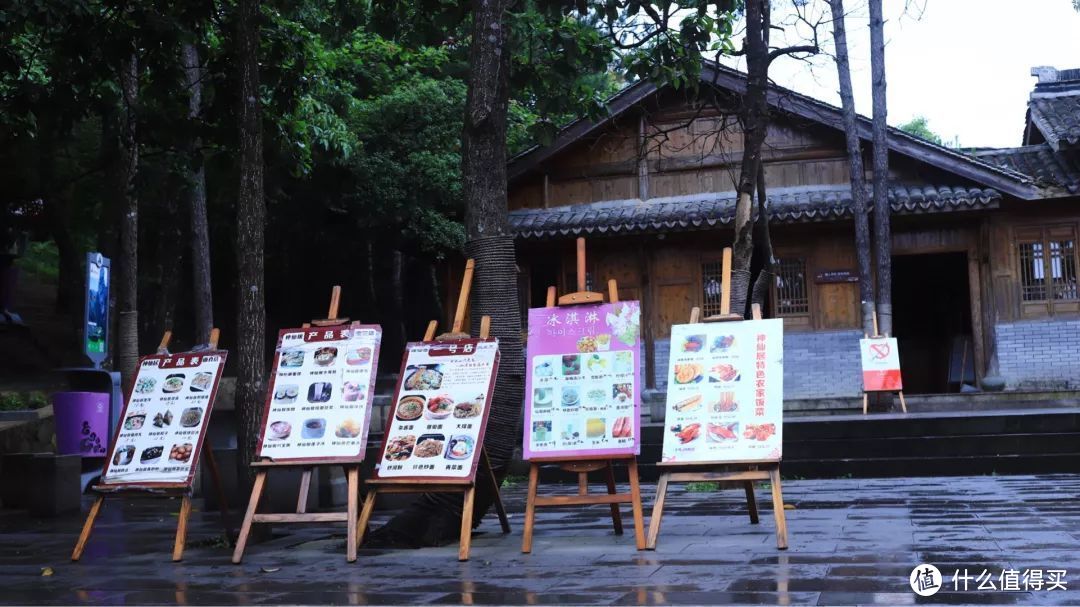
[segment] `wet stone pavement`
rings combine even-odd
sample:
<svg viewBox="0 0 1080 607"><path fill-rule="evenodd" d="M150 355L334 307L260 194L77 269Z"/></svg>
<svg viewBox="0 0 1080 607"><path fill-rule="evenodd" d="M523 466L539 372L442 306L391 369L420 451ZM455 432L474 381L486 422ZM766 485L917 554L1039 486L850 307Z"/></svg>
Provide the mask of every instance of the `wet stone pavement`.
<svg viewBox="0 0 1080 607"><path fill-rule="evenodd" d="M456 562L456 545L420 550L361 550L357 563L345 563L343 526L278 526L274 540L250 547L242 565L230 564L230 549L212 541L222 533L216 513L194 513L184 562L174 564L169 561L177 502L107 500L81 563L68 560L83 518L32 519L20 512L0 510L0 604L216 604L769 604L792 605L875 604L1080 604L1080 475L785 481L790 550L777 551L768 493L759 489L761 524L750 525L741 488L695 493L672 487L657 551L635 551L628 508L624 508L627 535L613 536L607 506L540 509L532 555L520 554L523 486L505 489L514 533L504 537L493 514L475 531L471 562ZM1068 590L1004 592L1000 590L954 590L951 578L957 568L975 577L987 569L999 589L998 575L1005 569L1066 569ZM936 565L945 577L943 590L930 598L911 592L907 579L914 565L925 562ZM646 515L651 507L653 485L645 485Z"/></svg>

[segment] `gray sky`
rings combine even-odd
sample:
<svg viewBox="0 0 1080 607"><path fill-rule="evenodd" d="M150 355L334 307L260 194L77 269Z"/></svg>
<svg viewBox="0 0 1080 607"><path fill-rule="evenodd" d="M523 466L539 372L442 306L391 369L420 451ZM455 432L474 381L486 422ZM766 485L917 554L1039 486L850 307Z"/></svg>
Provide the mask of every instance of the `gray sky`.
<svg viewBox="0 0 1080 607"><path fill-rule="evenodd" d="M921 114L928 118L930 128L950 143L956 137L961 145L1003 147L1020 145L1028 96L1036 80L1030 73L1031 66L1048 65L1059 68L1080 68L1080 15L1067 0L884 0L886 39L886 69L889 123L895 126ZM804 61L777 59L769 73L776 83L839 106L835 67L830 56ZM847 26L857 110L868 117L871 112L869 40L865 0L847 0ZM832 53L831 24L825 24L822 43ZM779 11L790 5L790 0L774 0L774 10ZM773 44L778 44L778 33L773 33ZM741 62L732 64L745 70Z"/></svg>

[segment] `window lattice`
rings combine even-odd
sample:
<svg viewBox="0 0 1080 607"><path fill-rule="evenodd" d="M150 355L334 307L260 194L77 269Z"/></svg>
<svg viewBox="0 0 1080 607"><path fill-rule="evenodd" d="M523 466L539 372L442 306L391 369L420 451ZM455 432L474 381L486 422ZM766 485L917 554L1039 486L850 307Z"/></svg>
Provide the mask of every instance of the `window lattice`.
<svg viewBox="0 0 1080 607"><path fill-rule="evenodd" d="M806 264L804 259L800 258L778 259L775 294L776 298L776 311L778 316L784 316L805 315L809 314L809 301L806 278Z"/></svg>
<svg viewBox="0 0 1080 607"><path fill-rule="evenodd" d="M703 306L703 316L706 317L717 315L721 313L722 277L722 264L718 261L713 262L707 262L702 264L702 284L703 292L702 296Z"/></svg>
<svg viewBox="0 0 1080 607"><path fill-rule="evenodd" d="M1075 244L1071 229L1053 228L1049 229L1036 229L1026 232L1027 236L1018 243L1018 255L1020 267L1021 297L1023 301L1077 300L1080 296L1077 286L1077 266Z"/></svg>

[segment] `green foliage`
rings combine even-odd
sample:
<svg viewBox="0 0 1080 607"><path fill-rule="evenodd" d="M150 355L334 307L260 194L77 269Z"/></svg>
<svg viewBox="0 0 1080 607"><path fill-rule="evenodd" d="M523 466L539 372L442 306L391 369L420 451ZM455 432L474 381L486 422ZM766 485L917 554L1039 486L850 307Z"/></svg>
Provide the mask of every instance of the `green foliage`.
<svg viewBox="0 0 1080 607"><path fill-rule="evenodd" d="M33 410L41 408L49 404L48 396L44 392L36 391L30 392L6 392L0 393L0 411L10 411Z"/></svg>
<svg viewBox="0 0 1080 607"><path fill-rule="evenodd" d="M928 118L922 115L914 117L904 124L898 125L900 130L936 144L943 145L943 139L929 128Z"/></svg>
<svg viewBox="0 0 1080 607"><path fill-rule="evenodd" d="M686 489L687 492L696 493L700 493L715 492L720 490L719 482L692 482L687 484Z"/></svg>
<svg viewBox="0 0 1080 607"><path fill-rule="evenodd" d="M56 245L51 241L43 242L29 242L25 255L16 260L16 266L28 274L51 280L57 280L59 273L59 255Z"/></svg>

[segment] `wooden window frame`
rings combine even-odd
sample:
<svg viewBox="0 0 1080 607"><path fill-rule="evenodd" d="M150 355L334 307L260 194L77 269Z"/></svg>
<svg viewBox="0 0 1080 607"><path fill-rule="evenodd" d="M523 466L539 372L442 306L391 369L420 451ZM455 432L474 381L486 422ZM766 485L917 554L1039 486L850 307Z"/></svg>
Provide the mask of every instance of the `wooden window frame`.
<svg viewBox="0 0 1080 607"><path fill-rule="evenodd" d="M774 254L779 265L785 260L797 259L802 261L804 283L803 288L806 301L806 312L780 313L780 299L777 292L777 285L775 279L770 286L771 312L775 318L791 319L801 326L811 326L813 318L815 294L813 290L813 283L810 272L811 266L809 253L804 251L782 251ZM776 278L779 278L779 272Z"/></svg>
<svg viewBox="0 0 1080 607"><path fill-rule="evenodd" d="M1021 318L1033 318L1048 317L1065 314L1080 314L1080 292L1077 285L1078 270L1080 270L1080 252L1077 245L1077 225L1072 222L1018 226L1013 229L1011 246L1015 263L1017 288L1016 293ZM1025 259L1021 254L1021 245L1035 243L1041 245L1041 253L1043 284L1043 297L1038 299L1026 299L1024 275L1028 263L1033 259ZM1071 241L1073 246L1070 257L1059 256L1063 267L1062 274L1066 274L1065 265L1071 262L1073 281L1073 293L1071 297L1054 297L1059 288L1053 283L1054 266L1051 242L1058 242L1064 240Z"/></svg>
<svg viewBox="0 0 1080 607"><path fill-rule="evenodd" d="M722 278L722 256L710 254L708 255L701 255L698 260L697 269L697 291L695 299L700 302L702 313L702 317L705 318L721 312L719 308L724 286L721 283L721 290L715 303L716 309L709 308L709 303L705 297L705 280L706 276L705 269L705 264L716 264L717 268L717 276Z"/></svg>

